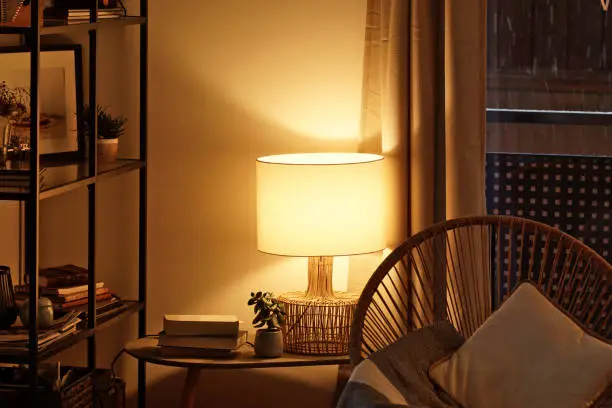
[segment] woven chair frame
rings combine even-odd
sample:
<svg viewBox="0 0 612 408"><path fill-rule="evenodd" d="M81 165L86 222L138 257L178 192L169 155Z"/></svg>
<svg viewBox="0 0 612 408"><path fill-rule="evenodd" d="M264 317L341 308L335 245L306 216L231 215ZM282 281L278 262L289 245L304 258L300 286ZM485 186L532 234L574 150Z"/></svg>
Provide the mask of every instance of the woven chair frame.
<svg viewBox="0 0 612 408"><path fill-rule="evenodd" d="M535 285L546 297L590 334L612 344L612 266L593 250L575 238L559 230L538 222L511 216L481 216L444 221L414 235L405 241L382 262L368 281L360 297L351 329L350 355L352 364L356 364L372 353L396 341L409 332L441 320L449 320L466 339L472 335L491 313L499 307L522 282L528 281Z"/></svg>

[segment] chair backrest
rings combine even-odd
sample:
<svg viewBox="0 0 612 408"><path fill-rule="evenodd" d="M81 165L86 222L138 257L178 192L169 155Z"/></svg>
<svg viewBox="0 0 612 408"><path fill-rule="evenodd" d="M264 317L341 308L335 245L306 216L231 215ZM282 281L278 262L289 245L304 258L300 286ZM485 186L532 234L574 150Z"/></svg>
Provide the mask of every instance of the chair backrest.
<svg viewBox="0 0 612 408"><path fill-rule="evenodd" d="M523 280L532 282L554 303L583 327L589 333L608 342L612 341L612 267L597 253L573 237L547 225L526 219L508 216L482 216L445 221L414 235L397 248L381 263L364 288L358 303L351 331L351 361L355 364L372 353L396 341L408 332L441 320L449 320L464 337L468 338Z"/></svg>

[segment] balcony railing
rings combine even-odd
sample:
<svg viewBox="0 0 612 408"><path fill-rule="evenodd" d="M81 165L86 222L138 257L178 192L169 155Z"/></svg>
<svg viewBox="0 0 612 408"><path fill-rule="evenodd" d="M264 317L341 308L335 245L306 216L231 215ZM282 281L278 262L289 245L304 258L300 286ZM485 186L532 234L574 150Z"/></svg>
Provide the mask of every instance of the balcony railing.
<svg viewBox="0 0 612 408"><path fill-rule="evenodd" d="M554 226L584 242L604 257L608 262L612 263L612 157L592 156L549 155L506 153L487 153L486 166L487 209L490 214L514 215L532 219Z"/></svg>

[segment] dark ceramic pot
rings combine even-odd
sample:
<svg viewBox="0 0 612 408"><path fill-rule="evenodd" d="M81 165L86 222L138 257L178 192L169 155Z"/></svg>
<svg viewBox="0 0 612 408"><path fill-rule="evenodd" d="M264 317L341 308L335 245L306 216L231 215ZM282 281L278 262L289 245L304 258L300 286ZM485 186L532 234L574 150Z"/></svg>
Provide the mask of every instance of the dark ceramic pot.
<svg viewBox="0 0 612 408"><path fill-rule="evenodd" d="M0 266L0 329L7 329L15 322L18 315L18 310L15 299L9 266Z"/></svg>

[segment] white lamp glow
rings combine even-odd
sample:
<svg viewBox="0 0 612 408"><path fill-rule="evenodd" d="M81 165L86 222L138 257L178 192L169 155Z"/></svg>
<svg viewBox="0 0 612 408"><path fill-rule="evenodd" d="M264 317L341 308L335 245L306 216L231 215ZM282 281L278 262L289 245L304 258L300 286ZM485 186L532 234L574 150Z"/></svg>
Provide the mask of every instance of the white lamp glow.
<svg viewBox="0 0 612 408"><path fill-rule="evenodd" d="M257 229L258 249L263 252L279 255L309 257L308 276L308 287L306 291L280 295L279 300L287 306L287 324L292 325L285 337L285 347L287 351L311 354L345 354L348 346L348 331L357 296L352 294L334 293L332 286L332 274L333 256L361 254L382 250L385 245L383 219L384 201L383 178L383 156L358 153L309 153L268 156L258 158L256 164L257 208Z"/></svg>
<svg viewBox="0 0 612 408"><path fill-rule="evenodd" d="M262 157L257 160L256 170L257 188L257 223L258 249L263 252L292 256L327 256L360 254L381 250L384 246L384 239L382 219L384 193L382 184L383 168L382 156L356 153L314 153L310 154L292 154Z"/></svg>

